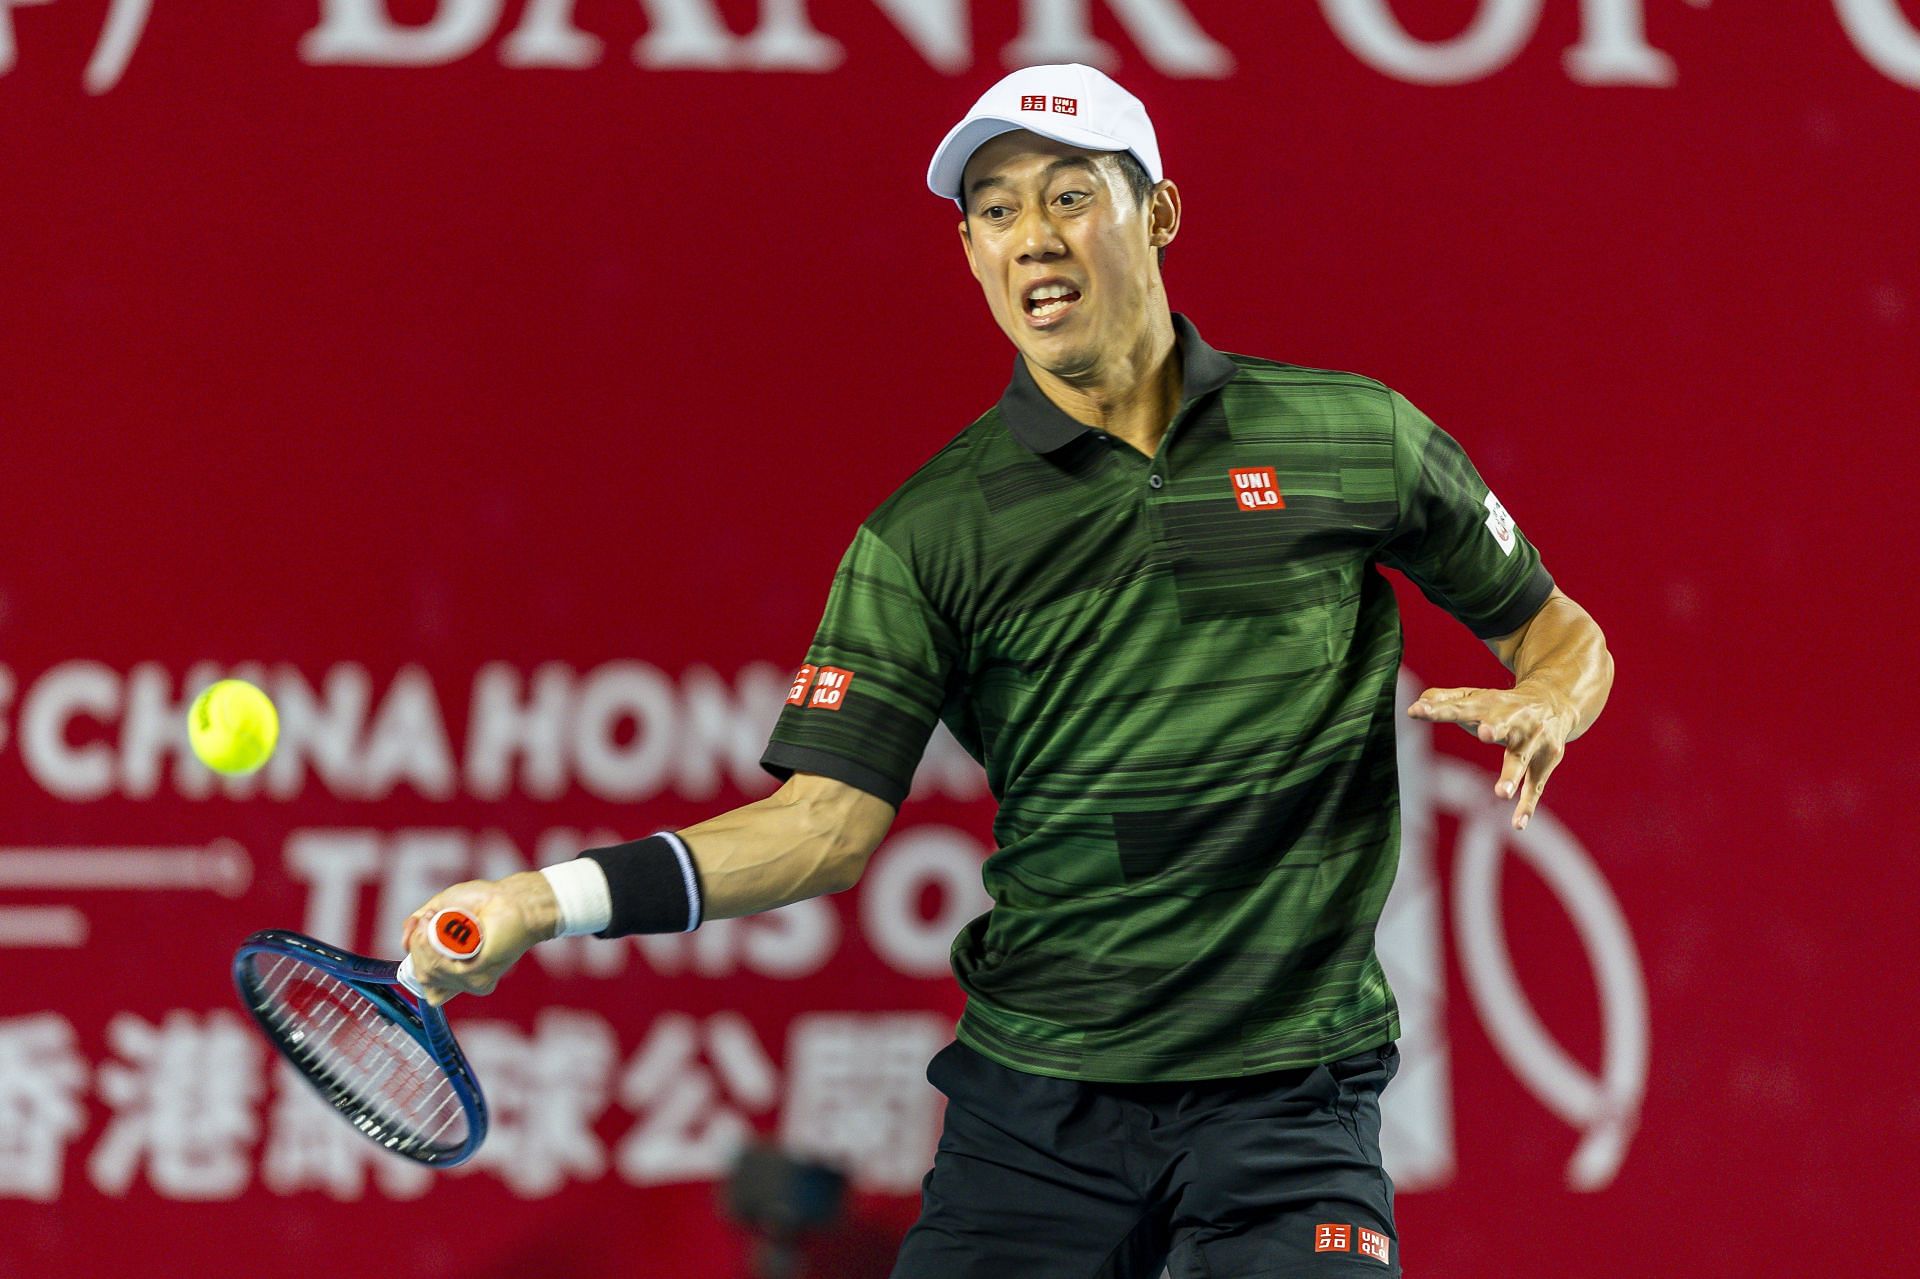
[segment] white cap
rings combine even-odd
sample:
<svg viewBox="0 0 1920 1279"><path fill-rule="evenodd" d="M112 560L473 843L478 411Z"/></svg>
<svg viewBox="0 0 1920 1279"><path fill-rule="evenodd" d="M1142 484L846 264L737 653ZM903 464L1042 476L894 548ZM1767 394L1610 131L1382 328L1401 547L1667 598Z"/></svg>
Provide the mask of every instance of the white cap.
<svg viewBox="0 0 1920 1279"><path fill-rule="evenodd" d="M987 91L949 132L934 153L926 178L932 192L960 203L963 172L973 153L988 140L1021 129L1087 150L1129 151L1138 159L1152 181L1159 182L1164 177L1154 129L1142 102L1100 71L1081 64L1031 66L1009 74Z"/></svg>

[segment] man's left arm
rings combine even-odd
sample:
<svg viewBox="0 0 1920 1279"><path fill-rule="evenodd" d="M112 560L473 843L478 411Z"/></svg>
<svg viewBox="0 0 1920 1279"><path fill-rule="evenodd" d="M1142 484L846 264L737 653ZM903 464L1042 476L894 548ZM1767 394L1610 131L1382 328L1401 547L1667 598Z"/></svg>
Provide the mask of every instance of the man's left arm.
<svg viewBox="0 0 1920 1279"><path fill-rule="evenodd" d="M1489 647L1516 678L1513 688L1429 688L1408 709L1414 719L1458 724L1484 742L1504 746L1505 755L1495 794L1517 800L1512 820L1515 830L1525 828L1553 771L1564 756L1566 745L1586 731L1604 708L1612 683L1614 666L1601 629L1586 610L1556 587L1532 617L1517 630L1486 640Z"/></svg>

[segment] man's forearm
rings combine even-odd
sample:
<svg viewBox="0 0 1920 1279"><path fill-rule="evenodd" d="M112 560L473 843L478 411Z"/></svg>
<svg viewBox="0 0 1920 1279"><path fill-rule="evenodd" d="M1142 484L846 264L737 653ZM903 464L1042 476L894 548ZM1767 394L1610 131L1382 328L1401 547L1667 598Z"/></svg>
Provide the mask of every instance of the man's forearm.
<svg viewBox="0 0 1920 1279"><path fill-rule="evenodd" d="M737 917L852 886L895 816L893 806L851 786L818 775L796 774L773 795L673 834L664 833L613 848L589 850L576 860L494 881L470 880L442 891L408 917L405 942L428 1000L438 1005L460 992L486 994L530 946L563 935L685 931L704 919ZM454 962L435 951L420 925L441 908L457 908L479 919L486 942L477 959Z"/></svg>
<svg viewBox="0 0 1920 1279"><path fill-rule="evenodd" d="M892 820L895 809L873 795L825 778L798 773L772 795L679 831L697 865L706 919L722 919L748 915L811 897L844 890L856 882Z"/></svg>
<svg viewBox="0 0 1920 1279"><path fill-rule="evenodd" d="M1581 605L1556 590L1520 635L1512 653L1501 655L1516 676L1516 689L1536 690L1570 718L1565 740L1577 738L1597 719L1607 700L1613 682L1613 662L1600 627Z"/></svg>

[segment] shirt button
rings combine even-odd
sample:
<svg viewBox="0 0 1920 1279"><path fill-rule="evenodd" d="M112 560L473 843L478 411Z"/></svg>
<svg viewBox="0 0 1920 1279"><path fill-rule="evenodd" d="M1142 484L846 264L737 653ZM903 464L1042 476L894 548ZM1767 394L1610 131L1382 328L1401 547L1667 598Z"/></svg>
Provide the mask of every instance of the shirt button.
<svg viewBox="0 0 1920 1279"><path fill-rule="evenodd" d="M1150 474L1149 483L1152 488L1157 490L1163 487L1164 481L1162 475L1156 474Z"/></svg>

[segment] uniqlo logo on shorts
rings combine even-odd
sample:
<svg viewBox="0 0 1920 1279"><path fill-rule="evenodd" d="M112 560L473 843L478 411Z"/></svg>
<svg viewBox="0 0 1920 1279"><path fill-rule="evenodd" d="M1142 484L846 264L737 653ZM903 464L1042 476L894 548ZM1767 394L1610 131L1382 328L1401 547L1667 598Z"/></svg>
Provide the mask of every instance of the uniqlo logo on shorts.
<svg viewBox="0 0 1920 1279"><path fill-rule="evenodd" d="M1318 1224L1315 1228L1315 1252L1351 1252L1351 1235L1352 1227L1346 1224Z"/></svg>
<svg viewBox="0 0 1920 1279"><path fill-rule="evenodd" d="M1361 1227L1358 1231L1360 1253L1372 1257L1384 1264L1390 1264L1390 1239L1383 1234Z"/></svg>
<svg viewBox="0 0 1920 1279"><path fill-rule="evenodd" d="M1286 504L1278 486L1276 470L1270 466L1254 468L1232 468L1230 473L1235 501L1241 511L1256 511L1282 509Z"/></svg>
<svg viewBox="0 0 1920 1279"><path fill-rule="evenodd" d="M817 677L808 706L835 711L842 709L845 696L854 674L851 670L831 667L820 667L817 673Z"/></svg>
<svg viewBox="0 0 1920 1279"><path fill-rule="evenodd" d="M792 706L803 705L807 689L817 670L813 664L803 664L797 670L785 704Z"/></svg>
<svg viewBox="0 0 1920 1279"><path fill-rule="evenodd" d="M1052 100L1052 110L1056 113L1071 115L1077 115L1077 98L1056 96Z"/></svg>
<svg viewBox="0 0 1920 1279"><path fill-rule="evenodd" d="M1046 95L1022 95L1020 102L1020 110L1027 111L1044 112L1047 108L1047 100Z"/></svg>

